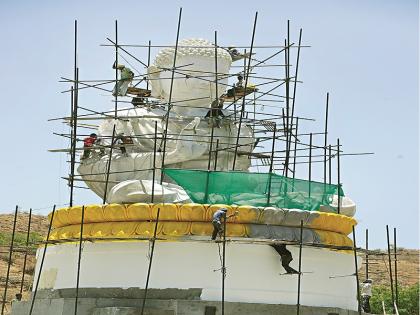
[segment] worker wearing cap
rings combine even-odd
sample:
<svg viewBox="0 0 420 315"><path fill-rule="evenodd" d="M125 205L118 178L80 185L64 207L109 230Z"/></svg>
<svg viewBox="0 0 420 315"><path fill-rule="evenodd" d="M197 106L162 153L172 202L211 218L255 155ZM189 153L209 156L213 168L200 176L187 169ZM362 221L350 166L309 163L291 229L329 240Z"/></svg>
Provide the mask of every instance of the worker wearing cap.
<svg viewBox="0 0 420 315"><path fill-rule="evenodd" d="M223 217L225 221L226 219L227 208L221 208L214 213L212 223L214 228L212 236L212 240L215 240L218 234L220 234L223 230L222 219Z"/></svg>
<svg viewBox="0 0 420 315"><path fill-rule="evenodd" d="M220 208L219 210L214 213L212 223L214 228L212 236L212 240L216 240L217 234L221 234L223 231L223 225L226 220L239 214L239 211L235 211L232 215L226 216L227 212L227 208ZM222 217L224 220L223 224L222 222Z"/></svg>
<svg viewBox="0 0 420 315"><path fill-rule="evenodd" d="M370 299L372 295L372 280L370 279L365 279L362 285L361 292L361 304L362 308L365 313L369 313L371 312L370 303Z"/></svg>

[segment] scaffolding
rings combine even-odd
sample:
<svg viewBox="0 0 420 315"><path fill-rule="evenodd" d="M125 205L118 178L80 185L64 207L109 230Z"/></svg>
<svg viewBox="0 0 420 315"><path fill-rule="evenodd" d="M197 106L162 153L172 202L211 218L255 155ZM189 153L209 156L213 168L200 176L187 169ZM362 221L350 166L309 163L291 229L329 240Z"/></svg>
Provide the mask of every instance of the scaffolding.
<svg viewBox="0 0 420 315"><path fill-rule="evenodd" d="M266 172L280 175L293 180L297 179L298 168L301 164L306 167L308 182L312 181L314 174L313 167L319 163L323 166L323 185L336 185L339 192L342 187L340 167L342 156L366 155L371 153L345 153L339 138L331 142L328 129L330 102L330 95L326 92L324 128L313 132L302 132L303 127L313 122L313 118L297 115L297 88L301 83L298 72L302 49L310 47L302 44L302 29L300 29L297 42L292 41L290 24L287 20L287 34L283 45L254 45L259 12L254 17L250 45L236 46L237 57L243 60L243 66L233 66L230 73L219 73L217 49L229 50L229 47L218 44L217 32L214 33L214 46L208 47L215 49L215 70L210 72L187 73L190 77L210 83L215 83L217 96L219 87L223 86L226 90L220 99L216 99L209 110L207 121L226 120L238 126L236 137L215 137L214 132L216 124L212 122L210 134L199 140L210 147L207 168L208 173L217 170L219 152L228 152L233 155L232 171L237 170L237 157L246 156L251 162L251 170L260 173ZM60 121L69 126L69 133L53 133L70 141L70 148L51 149L52 152L61 152L69 154L70 174L61 178L66 180L70 190L69 205L73 207L76 189L87 189L74 183L78 181L89 182L76 173L75 167L84 149L80 144L91 130L95 130L102 120L125 121L132 118L151 118L159 120L165 128L159 133L156 120L154 124L154 132L149 134L131 134L132 139L148 139L154 141L152 168L120 170L118 173L152 171L152 182L154 186L159 171L161 176L158 180L163 183L167 142L178 135L168 132L169 121L179 119L170 114L174 108L190 107L184 103L195 99L173 101L172 94L176 75L186 75L182 65L176 66L182 16L182 7L179 11L175 45L155 45L149 40L147 45L129 44L120 43L118 39L118 22L115 20L115 37L102 46L115 49L114 65L118 65L120 57L134 69L138 66L149 68L152 49L174 48L173 66L168 69L158 69L171 72L169 97L167 102L152 97L149 88L150 79L146 70L133 76L133 86L127 89L132 101L115 93L108 87L124 83L119 77L118 66L115 66L115 79L82 80L79 76L78 55L78 23L74 22L74 54L73 79L61 77L61 82L72 85L62 92L70 95L70 115L49 120ZM24 254L25 263L20 288L22 294L27 257L33 245L40 245L44 248L31 302L30 315L32 313L48 245L66 242L78 242L79 249L77 265L77 276L74 314L77 314L80 271L83 243L101 241L101 238L87 238L83 236L84 216L84 206L82 212L81 230L79 239L59 240L49 240L55 209L54 205L52 212L46 241L31 245L29 238L32 210L29 215L28 236L25 248L15 248L13 243L18 210L16 206L12 238L9 250L9 261L2 303L2 315L7 303L7 292L12 254ZM368 250L368 234L366 230L366 250L357 247L353 229L353 247L306 244L302 241L303 221L300 223L300 242L275 241L280 243L299 246L299 267L297 279L298 285L296 307L296 314L300 314L300 295L302 268L302 250L306 247L316 247L353 251L355 266L354 273L358 294L358 311L361 315L357 253L364 253L366 260L366 279L369 273L369 257L378 254ZM101 138L109 144L93 145L90 150L103 150L108 158L105 172L94 174L103 176L100 182L105 183L105 190L102 200L105 205L107 198L108 185L117 183L110 181L111 167L113 150L118 150L116 127L114 122L112 135ZM113 96L114 110L97 110L80 105L79 92L86 89L97 90ZM267 245L273 240L241 240L227 239L225 227L221 241L222 247L221 276L221 314L225 314L226 244L232 242ZM396 229L394 229L394 258L392 258L387 226L390 285L396 307L398 306L397 254L396 249ZM167 240L156 235L160 208L155 223L154 236L134 239L150 241L151 248L141 314L144 312L156 241ZM158 108L166 113L161 116L124 116L127 103L137 107ZM251 128L256 140L253 152L247 152L240 143L242 125ZM244 76L244 87L240 90L234 85L224 84L221 80L234 78L240 75ZM134 48L147 50L147 60L143 61L132 52ZM163 157L159 166L156 157L159 152ZM333 160L336 164L335 179L333 179ZM338 213L340 213L340 196L338 192ZM248 84L252 79L254 86L248 90ZM392 273L392 259L394 264L395 282ZM188 240L196 242L210 242L203 240ZM155 197L152 187L152 204ZM118 240L118 238L106 238L106 240ZM260 53L265 57L257 59ZM283 68L284 74L277 70ZM222 109L224 114L219 118Z"/></svg>

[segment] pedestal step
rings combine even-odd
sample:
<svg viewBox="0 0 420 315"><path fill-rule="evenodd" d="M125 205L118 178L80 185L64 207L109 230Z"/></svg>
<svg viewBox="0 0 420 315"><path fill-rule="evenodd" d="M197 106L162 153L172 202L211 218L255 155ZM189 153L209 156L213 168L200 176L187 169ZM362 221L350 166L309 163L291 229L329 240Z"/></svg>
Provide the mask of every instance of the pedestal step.
<svg viewBox="0 0 420 315"><path fill-rule="evenodd" d="M95 308L92 313L92 315L140 315L141 313L141 308L135 307L104 307L100 308ZM143 315L175 315L175 312L172 310L150 309L144 309Z"/></svg>

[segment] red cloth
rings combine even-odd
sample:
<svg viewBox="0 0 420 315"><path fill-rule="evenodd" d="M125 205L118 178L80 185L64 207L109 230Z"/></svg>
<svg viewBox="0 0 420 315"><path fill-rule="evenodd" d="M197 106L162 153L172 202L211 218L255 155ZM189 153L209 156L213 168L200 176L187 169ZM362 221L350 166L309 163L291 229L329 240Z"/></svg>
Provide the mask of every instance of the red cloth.
<svg viewBox="0 0 420 315"><path fill-rule="evenodd" d="M85 147L89 147L93 146L94 142L95 144L96 138L92 137L88 137L84 139L84 145Z"/></svg>

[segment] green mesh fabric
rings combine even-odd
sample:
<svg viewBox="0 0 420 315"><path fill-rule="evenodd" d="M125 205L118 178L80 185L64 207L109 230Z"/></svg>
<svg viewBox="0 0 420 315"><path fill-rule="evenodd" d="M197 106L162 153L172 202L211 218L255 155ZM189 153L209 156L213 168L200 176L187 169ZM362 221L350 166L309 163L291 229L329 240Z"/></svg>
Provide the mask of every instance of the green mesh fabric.
<svg viewBox="0 0 420 315"><path fill-rule="evenodd" d="M232 171L226 172L177 169L164 169L164 173L168 176L185 190L193 202L199 203L248 205L259 207L275 206L281 208L290 208L306 210L318 210L321 205L328 206L332 200L332 196L338 192L338 186L311 181L289 178L271 173L255 173ZM340 188L340 196L344 196L343 192Z"/></svg>

